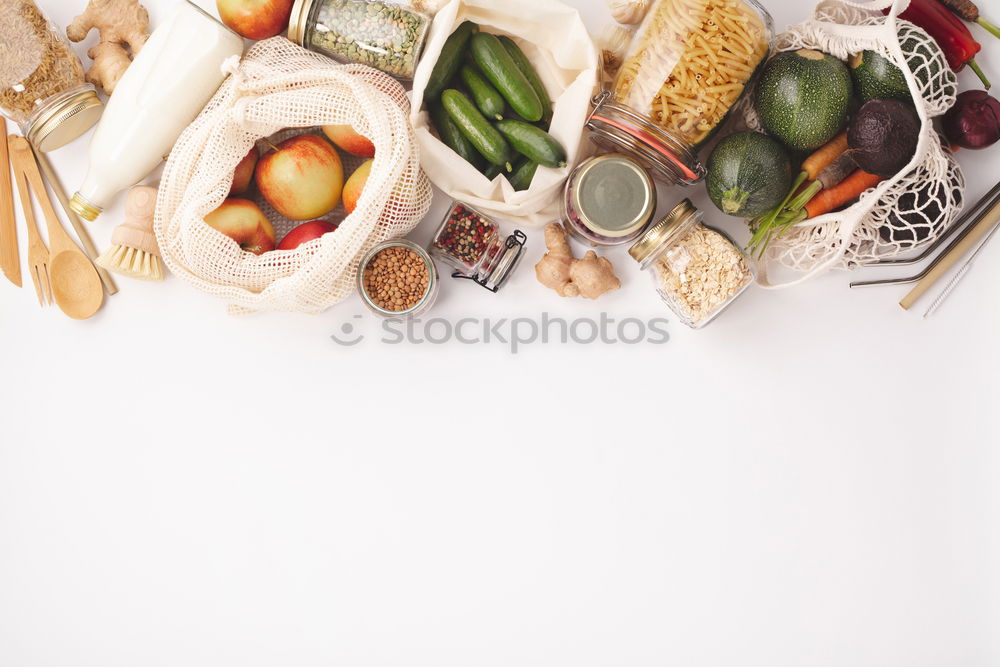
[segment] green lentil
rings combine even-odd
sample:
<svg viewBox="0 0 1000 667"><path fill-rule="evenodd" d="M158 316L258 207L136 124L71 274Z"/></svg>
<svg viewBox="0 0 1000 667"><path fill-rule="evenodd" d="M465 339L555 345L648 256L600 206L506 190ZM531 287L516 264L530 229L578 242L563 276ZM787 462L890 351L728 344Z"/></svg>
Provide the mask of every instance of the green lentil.
<svg viewBox="0 0 1000 667"><path fill-rule="evenodd" d="M313 20L313 26L308 35L308 47L342 61L355 62L371 66L399 78L412 79L416 65L430 22L426 16L394 4L375 0L319 0L320 4Z"/></svg>

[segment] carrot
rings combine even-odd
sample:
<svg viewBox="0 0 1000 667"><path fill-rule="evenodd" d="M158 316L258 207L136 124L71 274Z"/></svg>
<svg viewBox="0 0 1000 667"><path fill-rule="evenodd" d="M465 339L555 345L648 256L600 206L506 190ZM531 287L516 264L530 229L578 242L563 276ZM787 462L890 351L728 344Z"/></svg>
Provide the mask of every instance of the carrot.
<svg viewBox="0 0 1000 667"><path fill-rule="evenodd" d="M815 152L804 161L802 165L802 170L806 175L806 180L816 180L822 171L832 164L839 157L848 150L848 132L845 130L836 137Z"/></svg>
<svg viewBox="0 0 1000 667"><path fill-rule="evenodd" d="M805 205L808 220L830 212L860 197L864 192L880 183L882 178L859 169L833 188L823 190Z"/></svg>

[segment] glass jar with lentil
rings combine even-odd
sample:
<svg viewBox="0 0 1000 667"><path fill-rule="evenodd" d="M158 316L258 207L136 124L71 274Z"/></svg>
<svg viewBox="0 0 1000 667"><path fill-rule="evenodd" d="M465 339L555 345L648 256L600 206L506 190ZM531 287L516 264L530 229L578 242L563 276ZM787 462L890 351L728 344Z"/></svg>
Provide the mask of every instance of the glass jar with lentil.
<svg viewBox="0 0 1000 667"><path fill-rule="evenodd" d="M417 244L405 239L393 239L378 244L367 253L359 264L357 275L357 287L362 300L371 311L384 318L417 317L426 312L433 306L439 291L439 278L433 261L427 252Z"/></svg>
<svg viewBox="0 0 1000 667"><path fill-rule="evenodd" d="M695 329L703 328L747 290L756 278L755 269L747 257L726 234L702 223L702 213L688 200L684 200L663 219L648 230L628 251L644 271L649 271L659 295L684 324Z"/></svg>

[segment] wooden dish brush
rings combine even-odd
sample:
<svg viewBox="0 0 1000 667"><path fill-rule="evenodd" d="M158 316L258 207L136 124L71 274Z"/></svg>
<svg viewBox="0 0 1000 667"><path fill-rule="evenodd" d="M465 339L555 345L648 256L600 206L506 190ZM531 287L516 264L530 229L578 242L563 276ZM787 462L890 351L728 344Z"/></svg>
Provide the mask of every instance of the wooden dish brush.
<svg viewBox="0 0 1000 667"><path fill-rule="evenodd" d="M157 189L149 186L135 186L129 192L126 199L126 221L115 229L112 236L112 246L97 259L97 264L111 271L140 280L159 281L164 280L164 271L159 248L153 229L153 222L157 193Z"/></svg>

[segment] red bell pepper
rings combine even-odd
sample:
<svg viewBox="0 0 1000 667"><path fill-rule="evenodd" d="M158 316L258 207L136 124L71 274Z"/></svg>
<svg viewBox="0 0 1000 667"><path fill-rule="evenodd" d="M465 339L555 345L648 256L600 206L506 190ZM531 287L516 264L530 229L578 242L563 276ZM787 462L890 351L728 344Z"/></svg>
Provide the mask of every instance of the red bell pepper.
<svg viewBox="0 0 1000 667"><path fill-rule="evenodd" d="M971 32L962 21L938 0L911 0L907 9L899 15L902 19L910 21L927 32L940 46L953 70L957 72L967 65L978 75L987 90L991 87L989 80L974 59L982 47L975 39Z"/></svg>

